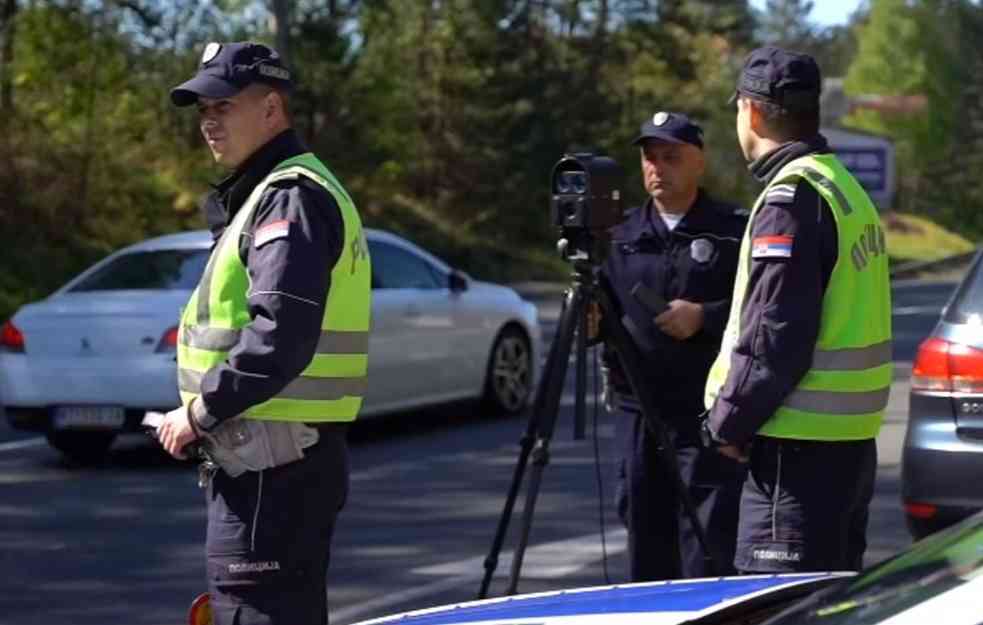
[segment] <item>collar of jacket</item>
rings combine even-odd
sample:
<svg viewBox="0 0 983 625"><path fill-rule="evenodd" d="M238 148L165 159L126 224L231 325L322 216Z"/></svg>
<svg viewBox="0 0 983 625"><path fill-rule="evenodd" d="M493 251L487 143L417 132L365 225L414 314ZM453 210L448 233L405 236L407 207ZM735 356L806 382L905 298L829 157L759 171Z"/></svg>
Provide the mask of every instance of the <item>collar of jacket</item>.
<svg viewBox="0 0 983 625"><path fill-rule="evenodd" d="M723 207L709 196L701 186L693 203L677 225L675 229L685 232L704 229L712 230L712 227L705 227L707 219L719 218L720 215L710 213L724 213ZM651 197L637 213L636 219L644 220L645 225L637 230L640 233L647 230L653 232L662 238L667 238L670 233L665 223L659 215Z"/></svg>
<svg viewBox="0 0 983 625"><path fill-rule="evenodd" d="M306 149L293 129L286 129L261 147L242 164L237 170L214 186L214 193L225 213L225 224L229 223L255 187L281 162L291 157L304 153Z"/></svg>
<svg viewBox="0 0 983 625"><path fill-rule="evenodd" d="M793 141L785 143L755 160L748 167L750 173L759 181L766 184L787 164L793 160L809 154L830 152L827 141L820 133L808 140Z"/></svg>

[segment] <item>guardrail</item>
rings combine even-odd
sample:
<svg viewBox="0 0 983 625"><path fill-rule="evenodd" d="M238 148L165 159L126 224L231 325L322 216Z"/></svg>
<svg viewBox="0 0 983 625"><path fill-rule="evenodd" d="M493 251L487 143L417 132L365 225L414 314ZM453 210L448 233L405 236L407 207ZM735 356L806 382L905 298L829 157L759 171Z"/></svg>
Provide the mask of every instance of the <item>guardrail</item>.
<svg viewBox="0 0 983 625"><path fill-rule="evenodd" d="M897 279L915 278L922 274L939 272L957 268L963 265L968 265L982 248L978 248L971 251L953 255L940 259L929 261L916 261L903 263L891 269L890 274L892 280Z"/></svg>

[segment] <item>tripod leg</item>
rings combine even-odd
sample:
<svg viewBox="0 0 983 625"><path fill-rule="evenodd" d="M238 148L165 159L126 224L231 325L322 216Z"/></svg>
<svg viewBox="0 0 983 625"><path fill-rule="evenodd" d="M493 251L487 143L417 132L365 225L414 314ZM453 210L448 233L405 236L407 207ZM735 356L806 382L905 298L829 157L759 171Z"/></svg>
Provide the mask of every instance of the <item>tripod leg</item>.
<svg viewBox="0 0 983 625"><path fill-rule="evenodd" d="M574 440L584 440L586 436L585 395L582 389L586 389L586 369L587 315L583 314L576 319L577 327L576 344L575 395ZM585 313L587 304L585 301Z"/></svg>
<svg viewBox="0 0 983 625"><path fill-rule="evenodd" d="M520 536L513 557L510 580L505 595L516 595L521 567L528 541L543 471L549 460L549 443L553 433L558 415L561 396L564 386L574 332L578 321L584 316L585 298L582 285L577 281L568 296L568 304L561 317L557 332L551 351L555 349L556 361L550 377L541 388L544 402L538 406L542 411L538 416L539 429L532 453L533 464L530 474L530 482L527 490Z"/></svg>
<svg viewBox="0 0 983 625"><path fill-rule="evenodd" d="M687 486L683 480L677 462L675 448L667 433L665 424L658 415L658 410L651 395L644 392L643 378L640 373L642 358L637 347L622 324L610 296L604 286L597 286L594 295L602 310L602 320L605 334L612 342L633 393L640 403L647 428L655 437L659 444L657 453L661 463L674 484L684 511L691 523L695 534L702 550L709 571L722 571L722 567L715 561L714 554L709 548L705 532L697 514L696 508Z"/></svg>
<svg viewBox="0 0 983 625"><path fill-rule="evenodd" d="M573 290L569 290L565 296L557 328L557 333L550 348L537 389L532 408L525 431L520 441L520 452L502 513L499 520L491 549L484 562L484 574L477 599L487 598L491 580L498 565L499 557L513 512L530 454L537 437L543 415L549 414L544 408L549 389L554 383L553 378L559 376L561 388L565 378L569 348L566 355L559 353L560 337L565 331L565 324L573 326L567 321L573 297Z"/></svg>

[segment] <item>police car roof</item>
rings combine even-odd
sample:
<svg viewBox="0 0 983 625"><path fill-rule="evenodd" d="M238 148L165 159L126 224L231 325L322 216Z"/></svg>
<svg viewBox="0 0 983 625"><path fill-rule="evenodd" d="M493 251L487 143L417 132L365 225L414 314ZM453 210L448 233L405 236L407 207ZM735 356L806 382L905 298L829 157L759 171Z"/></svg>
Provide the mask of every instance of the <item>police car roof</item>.
<svg viewBox="0 0 983 625"><path fill-rule="evenodd" d="M799 585L808 585L807 592L817 583L824 585L851 574L837 573L808 573L802 574L769 575L668 581L563 590L485 600L414 611L361 622L357 625L458 625L484 623L511 625L570 623L574 618L579 625L673 625L708 615L721 609Z"/></svg>

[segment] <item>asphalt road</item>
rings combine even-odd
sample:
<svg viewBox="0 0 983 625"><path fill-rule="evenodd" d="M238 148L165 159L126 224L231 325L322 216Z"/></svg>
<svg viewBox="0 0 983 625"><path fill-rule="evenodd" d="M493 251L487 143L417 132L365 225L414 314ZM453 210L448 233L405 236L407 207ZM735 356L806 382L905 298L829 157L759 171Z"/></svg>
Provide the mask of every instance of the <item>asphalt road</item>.
<svg viewBox="0 0 983 625"><path fill-rule="evenodd" d="M118 442L105 465L93 468L71 466L34 436L11 431L0 424L0 601L0 624L89 625L112 623L173 625L185 622L186 606L203 587L204 506L192 466L172 461L139 435ZM332 622L344 624L393 612L474 599L511 476L525 419L477 418L472 405L460 405L362 423L352 432L352 493L336 531L329 581ZM523 592L624 581L625 537L612 508L613 424L602 415L586 441L572 440L572 369L551 447L552 460L545 471L519 590ZM899 456L907 414L907 378L917 343L931 330L953 283L899 283L895 293L895 356L898 366L887 419L879 440L880 467L869 532L868 563L885 558L908 544L899 501ZM516 532L507 538L491 595L503 592ZM559 309L554 298L540 301L542 321L550 335ZM511 527L519 525L521 501Z"/></svg>

